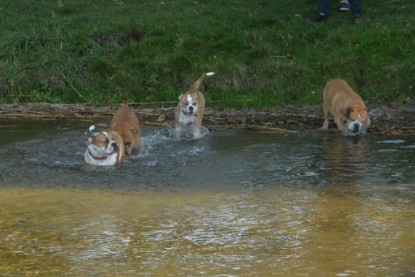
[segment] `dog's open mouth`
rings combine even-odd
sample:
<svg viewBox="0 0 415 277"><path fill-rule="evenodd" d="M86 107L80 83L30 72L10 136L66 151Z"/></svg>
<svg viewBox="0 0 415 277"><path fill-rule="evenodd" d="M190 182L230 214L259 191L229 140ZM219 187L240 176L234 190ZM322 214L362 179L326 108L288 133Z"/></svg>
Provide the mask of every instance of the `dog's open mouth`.
<svg viewBox="0 0 415 277"><path fill-rule="evenodd" d="M187 116L193 116L194 115L194 111L190 111L182 110L182 113Z"/></svg>

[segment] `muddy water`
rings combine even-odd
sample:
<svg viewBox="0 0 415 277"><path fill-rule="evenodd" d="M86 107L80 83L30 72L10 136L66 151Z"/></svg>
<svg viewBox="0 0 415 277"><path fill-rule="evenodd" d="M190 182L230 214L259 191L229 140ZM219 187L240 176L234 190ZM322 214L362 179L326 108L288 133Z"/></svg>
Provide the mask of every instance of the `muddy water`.
<svg viewBox="0 0 415 277"><path fill-rule="evenodd" d="M389 137L368 135L362 138L347 138L332 134L311 133L305 134L281 134L236 130L215 130L199 141L175 141L171 128L143 127L143 153L128 157L121 168L85 170L82 162L88 124L73 122L0 122L0 272L1 276L306 276L415 276L415 137Z"/></svg>

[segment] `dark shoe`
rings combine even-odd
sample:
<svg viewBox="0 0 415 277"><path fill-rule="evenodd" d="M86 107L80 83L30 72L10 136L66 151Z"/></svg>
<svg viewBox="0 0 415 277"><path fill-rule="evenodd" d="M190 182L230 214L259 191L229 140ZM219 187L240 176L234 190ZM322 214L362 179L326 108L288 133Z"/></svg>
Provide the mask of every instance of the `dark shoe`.
<svg viewBox="0 0 415 277"><path fill-rule="evenodd" d="M322 22L327 20L329 16L327 15L329 14L322 14L318 12L311 18L312 23L313 22Z"/></svg>
<svg viewBox="0 0 415 277"><path fill-rule="evenodd" d="M362 15L359 11L358 13L355 13L354 16L354 23L356 24L360 24L362 21Z"/></svg>
<svg viewBox="0 0 415 277"><path fill-rule="evenodd" d="M350 9L350 7L349 2L340 2L339 6L339 10L342 11L349 11Z"/></svg>

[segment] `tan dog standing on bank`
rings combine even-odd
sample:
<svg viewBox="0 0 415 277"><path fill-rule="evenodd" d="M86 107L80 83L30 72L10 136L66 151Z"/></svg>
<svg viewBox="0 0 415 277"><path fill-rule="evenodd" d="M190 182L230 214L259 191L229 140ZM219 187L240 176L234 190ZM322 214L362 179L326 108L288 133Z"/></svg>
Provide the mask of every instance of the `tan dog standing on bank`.
<svg viewBox="0 0 415 277"><path fill-rule="evenodd" d="M370 120L367 107L361 97L353 91L346 81L338 79L328 81L325 87L323 96L324 100L323 106L324 122L322 128L327 130L329 125L328 116L329 112L333 117L338 129L342 131L345 135L365 133L370 124Z"/></svg>
<svg viewBox="0 0 415 277"><path fill-rule="evenodd" d="M187 92L179 96L179 102L176 109L175 116L175 124L176 138L180 138L186 130L190 130L192 133L194 139L197 139L201 138L201 126L204 114L205 106L205 99L203 94L198 90L203 80L207 77L214 75L216 73L210 72L208 73L204 73L192 86Z"/></svg>
<svg viewBox="0 0 415 277"><path fill-rule="evenodd" d="M124 101L120 109L114 115L110 123L108 131L97 132L88 138L88 146L84 156L85 162L91 165L112 166L121 164L124 160L126 152L128 154L134 151L139 151L140 147L140 139L141 139L139 122L135 114L129 109L128 102L128 95L124 94Z"/></svg>

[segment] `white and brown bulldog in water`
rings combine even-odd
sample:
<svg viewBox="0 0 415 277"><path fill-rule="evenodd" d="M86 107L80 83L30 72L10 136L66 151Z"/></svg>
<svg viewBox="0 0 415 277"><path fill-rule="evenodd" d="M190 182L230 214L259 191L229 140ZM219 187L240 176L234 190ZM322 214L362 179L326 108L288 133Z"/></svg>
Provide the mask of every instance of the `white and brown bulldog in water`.
<svg viewBox="0 0 415 277"><path fill-rule="evenodd" d="M199 90L199 88L204 79L215 74L214 72L209 72L203 74L191 87L187 92L179 96L179 102L176 109L175 116L175 124L176 138L180 138L186 130L190 130L194 139L198 139L202 137L201 130L201 126L204 114L205 106L205 99L203 94Z"/></svg>
<svg viewBox="0 0 415 277"><path fill-rule="evenodd" d="M322 129L328 129L329 122L328 119L328 113L332 114L333 117L338 129L342 131L346 135L365 133L370 124L370 120L367 107L361 97L355 92L351 88L346 81L338 79L328 81L325 87L323 97L324 101L323 106L324 121Z"/></svg>
<svg viewBox="0 0 415 277"><path fill-rule="evenodd" d="M92 135L92 136L88 138L88 146L86 151L84 157L86 163L91 165L106 166L112 166L121 164L124 160L125 156L125 147L121 136L115 132L109 131L102 131Z"/></svg>
<svg viewBox="0 0 415 277"><path fill-rule="evenodd" d="M128 102L128 95L124 94L124 101L120 109L116 112L111 121L107 131L98 132L89 137L87 142L88 146L84 156L85 162L90 165L111 166L122 164L124 160L126 153L129 154L140 150L140 141L141 137L140 132L140 124L135 114L129 109ZM94 127L92 125L89 131L93 131Z"/></svg>

